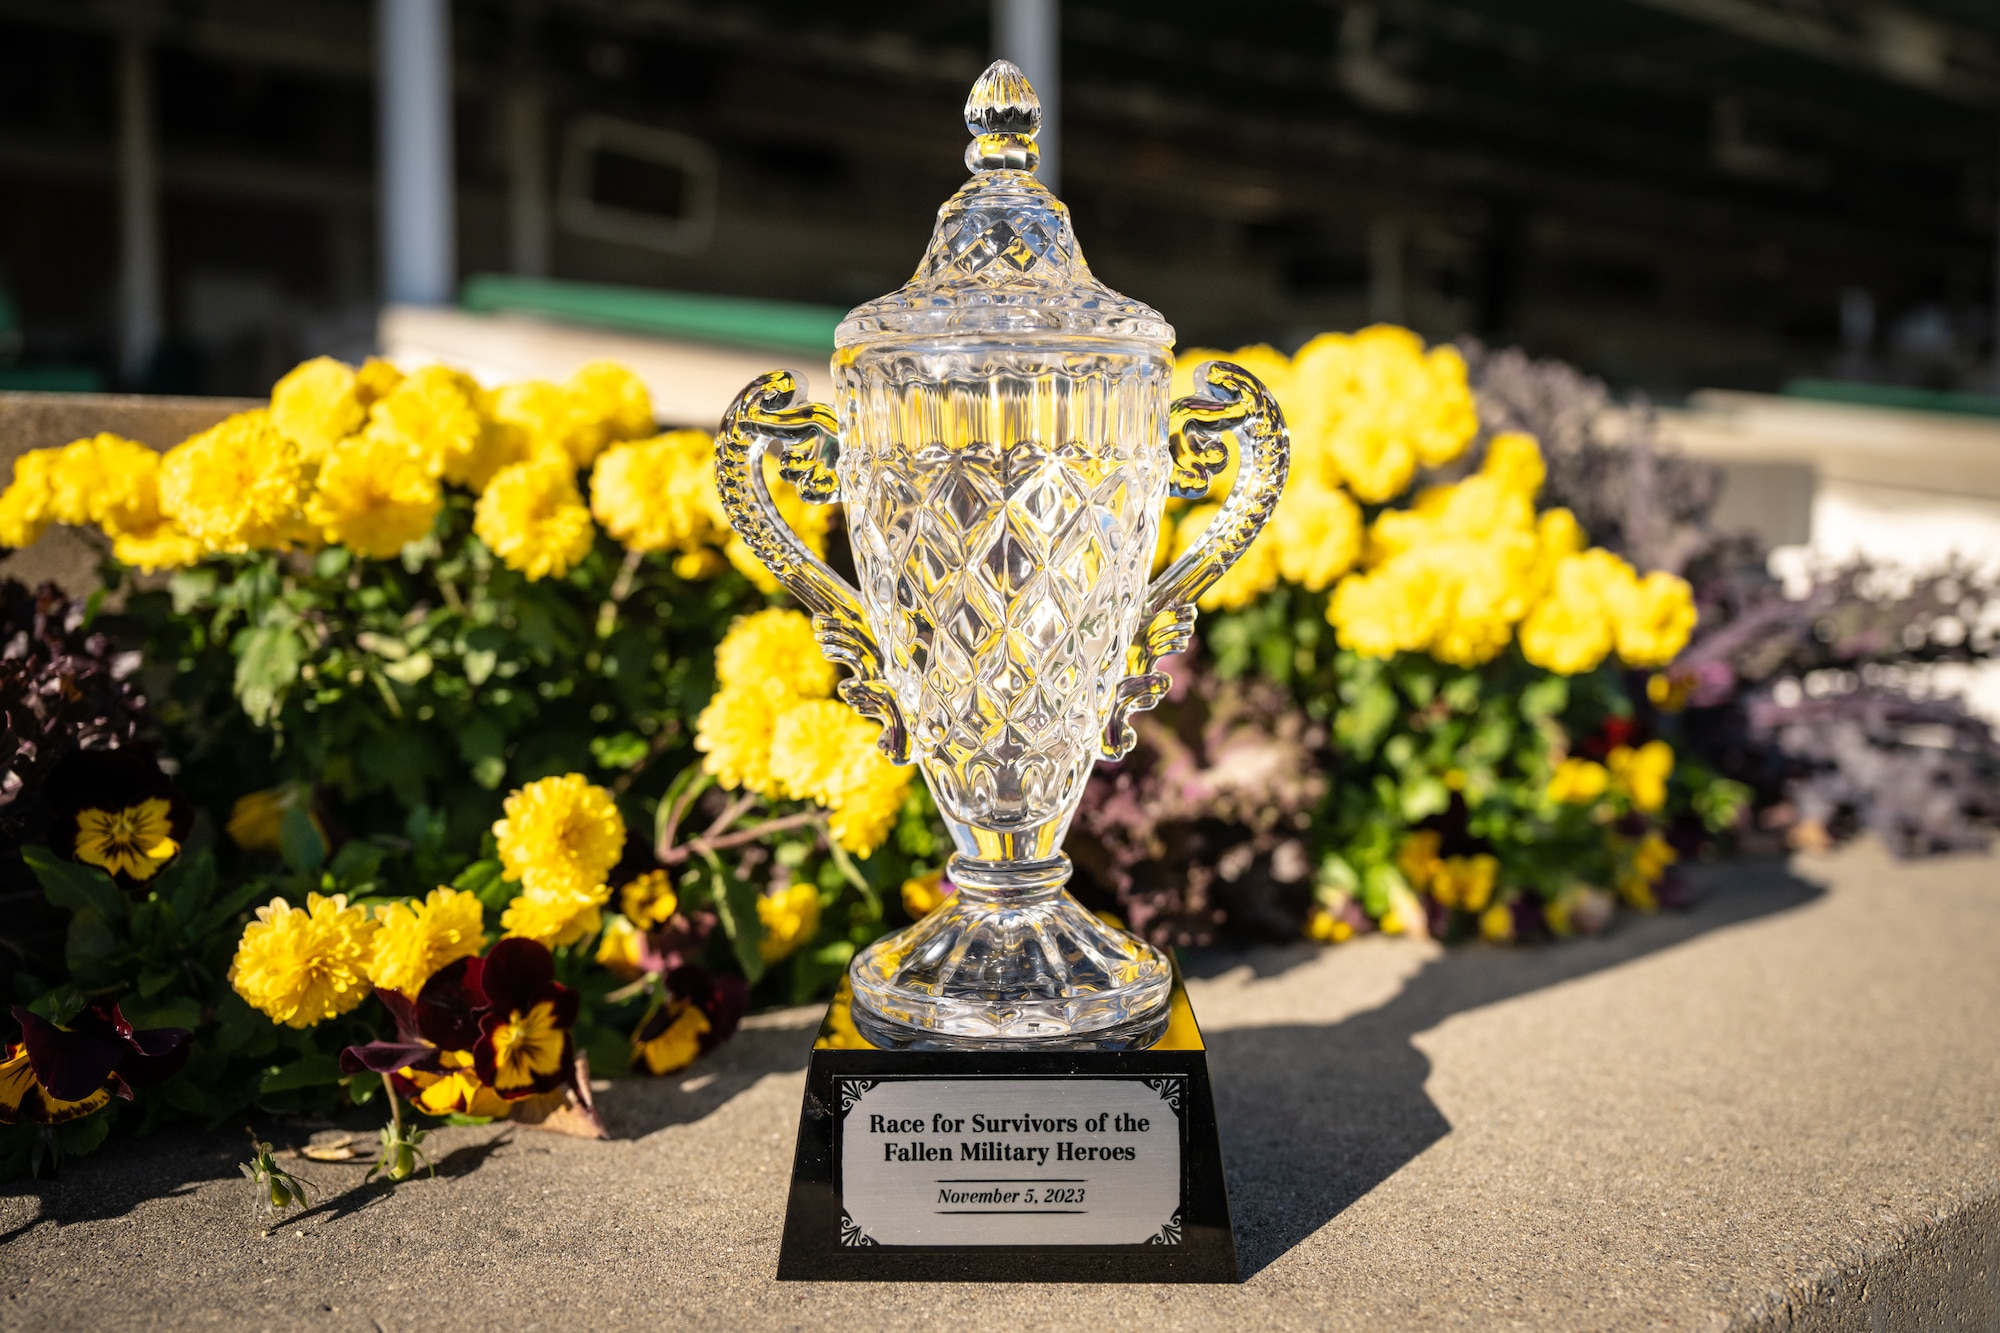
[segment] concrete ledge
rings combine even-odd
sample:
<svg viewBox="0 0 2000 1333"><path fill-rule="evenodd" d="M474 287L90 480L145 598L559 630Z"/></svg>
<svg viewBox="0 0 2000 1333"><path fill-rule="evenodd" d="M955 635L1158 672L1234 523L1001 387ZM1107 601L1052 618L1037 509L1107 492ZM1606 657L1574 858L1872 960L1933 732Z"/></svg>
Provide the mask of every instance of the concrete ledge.
<svg viewBox="0 0 2000 1333"><path fill-rule="evenodd" d="M1194 1001L1208 1031L1246 1283L1230 1288L777 1284L773 1276L812 1009L768 1014L680 1081L621 1081L600 1095L618 1141L594 1143L482 1127L439 1134L440 1175L391 1191L361 1187L356 1167L300 1163L322 1192L317 1207L261 1238L236 1133L120 1143L51 1184L0 1188L0 1325L41 1329L182 1326L383 1329L574 1325L593 1328L1142 1328L1915 1329L1992 1327L2000 1208L2000 863L1978 856L1899 865L1868 845L1828 857L1704 870L1708 898L1690 915L1630 922L1609 937L1536 950L1441 949L1376 937L1326 952L1304 947L1192 959Z"/></svg>

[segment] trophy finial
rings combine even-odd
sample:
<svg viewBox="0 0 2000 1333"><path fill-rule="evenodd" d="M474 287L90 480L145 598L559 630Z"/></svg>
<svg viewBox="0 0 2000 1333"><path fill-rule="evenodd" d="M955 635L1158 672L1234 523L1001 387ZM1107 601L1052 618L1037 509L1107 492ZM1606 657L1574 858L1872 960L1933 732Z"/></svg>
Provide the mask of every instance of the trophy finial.
<svg viewBox="0 0 2000 1333"><path fill-rule="evenodd" d="M1034 141L1043 117L1039 100L1024 73L1010 61L996 59L975 82L964 108L964 122L976 140L967 148L965 160L969 169L982 172L1003 169L1033 171L1040 157Z"/></svg>

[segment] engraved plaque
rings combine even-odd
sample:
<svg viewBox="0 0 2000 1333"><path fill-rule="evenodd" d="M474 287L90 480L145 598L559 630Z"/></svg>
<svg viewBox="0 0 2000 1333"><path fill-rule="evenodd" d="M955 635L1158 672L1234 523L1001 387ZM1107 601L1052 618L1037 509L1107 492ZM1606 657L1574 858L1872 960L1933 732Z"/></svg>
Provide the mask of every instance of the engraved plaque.
<svg viewBox="0 0 2000 1333"><path fill-rule="evenodd" d="M1179 1244L1181 1236L1185 1077L1154 1078L840 1078L837 1135L844 1243L863 1245L1083 1245Z"/></svg>

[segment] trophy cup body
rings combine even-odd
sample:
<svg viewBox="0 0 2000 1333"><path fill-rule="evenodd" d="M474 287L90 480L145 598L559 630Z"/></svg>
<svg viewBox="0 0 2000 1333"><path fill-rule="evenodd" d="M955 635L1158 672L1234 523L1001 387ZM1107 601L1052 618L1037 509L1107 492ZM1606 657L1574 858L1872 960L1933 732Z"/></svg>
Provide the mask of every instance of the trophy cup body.
<svg viewBox="0 0 2000 1333"><path fill-rule="evenodd" d="M1033 176L1038 106L1019 70L997 61L967 102L969 182L945 205L918 273L900 290L852 311L836 334L832 408L805 402L786 373L763 376L736 399L718 439L718 485L734 527L810 612L827 656L851 669L841 697L884 725L880 748L894 761L919 764L956 845L947 873L958 891L926 918L860 952L849 969L855 1029L876 1048L1140 1050L1167 1027L1174 969L1159 950L1087 913L1064 888L1070 867L1060 845L1094 765L1130 750L1129 713L1155 704L1170 683L1158 661L1188 646L1197 598L1254 540L1286 479L1285 427L1268 393L1241 369L1218 362L1197 373L1200 394L1170 403L1173 331L1156 312L1101 285L1083 262L1066 210ZM771 451L806 500L844 503L860 588L851 587L804 548L772 506L762 458ZM1199 497L1227 460L1230 436L1243 452L1235 486L1198 546L1153 579L1161 513L1168 496Z"/></svg>

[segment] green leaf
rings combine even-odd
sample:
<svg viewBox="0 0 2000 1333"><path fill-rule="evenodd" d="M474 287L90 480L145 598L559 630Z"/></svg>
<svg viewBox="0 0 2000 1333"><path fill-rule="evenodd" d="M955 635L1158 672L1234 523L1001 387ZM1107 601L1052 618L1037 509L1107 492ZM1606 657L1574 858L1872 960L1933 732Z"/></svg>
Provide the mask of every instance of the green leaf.
<svg viewBox="0 0 2000 1333"><path fill-rule="evenodd" d="M318 874L325 861L327 846L303 801L291 805L283 815L280 831L282 857L286 866L297 874L312 877Z"/></svg>
<svg viewBox="0 0 2000 1333"><path fill-rule="evenodd" d="M159 1027L177 1027L192 1031L200 1026L202 1009L199 1001L185 996L176 996L154 1003L125 1003L120 1008L135 1029Z"/></svg>
<svg viewBox="0 0 2000 1333"><path fill-rule="evenodd" d="M632 769L645 759L650 747L646 739L631 731L623 731L613 736L593 738L589 744L590 753L599 766L608 769Z"/></svg>
<svg viewBox="0 0 2000 1333"><path fill-rule="evenodd" d="M337 1083L342 1076L337 1056L313 1052L289 1064L267 1071L259 1085L260 1092L266 1094Z"/></svg>
<svg viewBox="0 0 2000 1333"><path fill-rule="evenodd" d="M1535 721L1542 721L1555 717L1566 708L1569 700L1569 681L1561 676L1549 675L1522 690L1520 697L1520 710L1523 716Z"/></svg>
<svg viewBox="0 0 2000 1333"><path fill-rule="evenodd" d="M495 860L481 860L471 864L454 879L452 887L472 893L478 898L484 908L492 912L503 912L520 890L518 885L505 879L501 863Z"/></svg>
<svg viewBox="0 0 2000 1333"><path fill-rule="evenodd" d="M183 923L192 923L208 905L216 886L214 858L208 849L189 856L184 856L155 882L154 891L169 904L176 918Z"/></svg>
<svg viewBox="0 0 2000 1333"><path fill-rule="evenodd" d="M261 625L238 636L233 646L237 659L234 688L243 709L253 722L261 726L270 724L282 705L284 694L298 677L304 654L302 643L290 623Z"/></svg>
<svg viewBox="0 0 2000 1333"><path fill-rule="evenodd" d="M59 1126L57 1134L63 1156L70 1157L87 1155L101 1146L107 1137L114 1116L108 1107L106 1110Z"/></svg>
<svg viewBox="0 0 2000 1333"><path fill-rule="evenodd" d="M713 852L704 852L711 872L716 910L747 979L753 986L763 974L764 964L760 948L764 930L757 909L758 888L754 882L728 873Z"/></svg>
<svg viewBox="0 0 2000 1333"><path fill-rule="evenodd" d="M484 684L492 675L499 659L497 652L490 650L472 649L465 652L462 658L463 669L465 677L469 683L476 687Z"/></svg>
<svg viewBox="0 0 2000 1333"><path fill-rule="evenodd" d="M401 684L413 685L430 674L434 666L433 658L428 651L419 651L402 660L382 667L382 674Z"/></svg>
<svg viewBox="0 0 2000 1333"><path fill-rule="evenodd" d="M76 910L71 919L66 942L65 959L73 976L85 986L94 986L111 979L107 963L119 951L118 939L103 914L94 906Z"/></svg>
<svg viewBox="0 0 2000 1333"><path fill-rule="evenodd" d="M469 767L474 780L482 787L491 790L499 786L506 773L506 737L492 720L482 716L474 719L458 731L457 742L460 757Z"/></svg>
<svg viewBox="0 0 2000 1333"><path fill-rule="evenodd" d="M22 857L41 884L45 896L51 904L73 911L96 910L101 921L117 921L125 915L125 900L114 881L100 869L62 860L45 846L29 845L22 848Z"/></svg>
<svg viewBox="0 0 2000 1333"><path fill-rule="evenodd" d="M149 998L157 994L173 982L179 975L179 969L174 967L148 969L140 974L138 983L139 995Z"/></svg>
<svg viewBox="0 0 2000 1333"><path fill-rule="evenodd" d="M1361 759L1371 758L1394 722L1397 712L1397 700L1394 689L1377 678L1341 691L1348 704L1336 714L1334 729L1337 742Z"/></svg>
<svg viewBox="0 0 2000 1333"><path fill-rule="evenodd" d="M1432 815L1441 813L1450 806L1450 792L1443 781L1431 774L1413 775L1403 783L1401 791L1401 812L1406 822L1414 824Z"/></svg>
<svg viewBox="0 0 2000 1333"><path fill-rule="evenodd" d="M187 933L190 939L199 940L211 935L271 890L269 883L260 877L230 891L223 899L211 904L204 915L189 926Z"/></svg>

